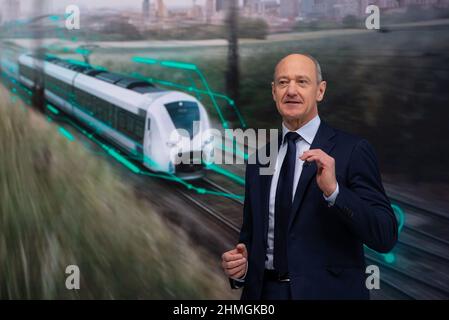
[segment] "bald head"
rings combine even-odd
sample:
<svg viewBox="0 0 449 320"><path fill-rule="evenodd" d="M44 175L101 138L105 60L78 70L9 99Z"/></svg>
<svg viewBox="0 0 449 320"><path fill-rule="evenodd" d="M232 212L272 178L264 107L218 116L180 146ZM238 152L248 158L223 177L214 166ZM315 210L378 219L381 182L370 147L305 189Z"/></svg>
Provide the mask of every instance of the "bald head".
<svg viewBox="0 0 449 320"><path fill-rule="evenodd" d="M290 54L285 57L279 61L275 68L274 73L274 81L279 76L278 72L281 67L290 64L301 64L305 65L306 68L309 67L308 64L313 64L313 66L315 70L315 77L318 84L323 81L321 68L319 63L313 56L306 54Z"/></svg>

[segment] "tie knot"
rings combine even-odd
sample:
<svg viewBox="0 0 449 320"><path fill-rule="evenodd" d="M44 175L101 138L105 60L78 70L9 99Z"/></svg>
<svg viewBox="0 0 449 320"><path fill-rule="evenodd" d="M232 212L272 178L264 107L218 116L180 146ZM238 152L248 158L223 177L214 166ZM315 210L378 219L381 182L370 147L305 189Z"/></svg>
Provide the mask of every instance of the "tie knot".
<svg viewBox="0 0 449 320"><path fill-rule="evenodd" d="M288 132L285 137L285 140L288 142L295 142L299 139L300 135L298 133L294 132Z"/></svg>

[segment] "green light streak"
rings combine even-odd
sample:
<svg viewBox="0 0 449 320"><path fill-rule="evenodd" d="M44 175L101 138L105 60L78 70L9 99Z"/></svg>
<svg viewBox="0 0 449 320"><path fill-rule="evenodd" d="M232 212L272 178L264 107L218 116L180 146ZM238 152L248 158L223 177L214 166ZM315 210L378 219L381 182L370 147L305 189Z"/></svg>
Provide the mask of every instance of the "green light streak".
<svg viewBox="0 0 449 320"><path fill-rule="evenodd" d="M216 172L231 179L232 180L243 186L245 185L245 180L239 176L233 173L214 164L208 164L207 166L206 164L206 169Z"/></svg>
<svg viewBox="0 0 449 320"><path fill-rule="evenodd" d="M206 195L207 194L219 196L235 199L242 200L244 200L244 196L242 195L236 195L236 194L213 191L205 190Z"/></svg>
<svg viewBox="0 0 449 320"><path fill-rule="evenodd" d="M387 263L391 264L395 262L396 258L394 254L392 253L386 253L388 254L383 254L384 259Z"/></svg>
<svg viewBox="0 0 449 320"><path fill-rule="evenodd" d="M102 145L103 148L113 157L122 164L133 172L137 174L140 173L140 169L129 161L124 157L115 151L114 149L106 147L107 146Z"/></svg>
<svg viewBox="0 0 449 320"><path fill-rule="evenodd" d="M188 63L185 63L173 61L162 61L159 63L163 66L169 67L172 68L189 70L193 71L197 71L198 69L196 65Z"/></svg>
<svg viewBox="0 0 449 320"><path fill-rule="evenodd" d="M149 58L138 57L134 57L133 56L132 61L139 63L152 64L158 64L159 62L158 60Z"/></svg>
<svg viewBox="0 0 449 320"><path fill-rule="evenodd" d="M91 53L91 51L87 49L83 48L78 48L74 50L74 52L79 54L82 55L87 55Z"/></svg>
<svg viewBox="0 0 449 320"><path fill-rule="evenodd" d="M48 110L56 115L60 114L59 113L59 110L58 110L49 104L47 104L47 108Z"/></svg>
<svg viewBox="0 0 449 320"><path fill-rule="evenodd" d="M75 139L72 134L67 131L67 130L62 127L61 128L60 126L58 131L70 141L74 141Z"/></svg>
<svg viewBox="0 0 449 320"><path fill-rule="evenodd" d="M395 204L393 204L391 205L396 216L398 223L399 234L401 232L403 227L405 223L405 216L404 212L401 207Z"/></svg>
<svg viewBox="0 0 449 320"><path fill-rule="evenodd" d="M225 120L223 115L216 101L215 97L212 92L204 76L200 70L196 69L195 70L200 77L201 80L206 89L208 95L211 99L214 106L216 110L219 115L220 120L222 123L223 128L228 128L228 122Z"/></svg>

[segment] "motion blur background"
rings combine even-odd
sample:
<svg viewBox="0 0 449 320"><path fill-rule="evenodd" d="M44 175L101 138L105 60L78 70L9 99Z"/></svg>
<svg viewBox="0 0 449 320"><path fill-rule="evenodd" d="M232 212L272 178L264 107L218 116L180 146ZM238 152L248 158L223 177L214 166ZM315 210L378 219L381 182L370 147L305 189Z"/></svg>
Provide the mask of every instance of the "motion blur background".
<svg viewBox="0 0 449 320"><path fill-rule="evenodd" d="M375 147L387 191L404 201L443 216L430 222L421 217L428 233L438 229L437 237L449 232L449 142L447 138L449 115L449 1L445 0L190 0L66 1L0 0L0 27L1 55L14 62L21 53L39 51L104 67L115 72L149 78L157 85L168 88L204 88L204 82L182 70L137 64L132 59L137 56L195 64L203 74L210 88L229 97L243 116L238 118L233 108L223 108L225 118L233 128L242 127L242 120L248 128L279 128L280 120L270 93L274 65L285 55L295 52L310 53L320 61L324 78L328 83L325 99L319 106L320 117L333 126L367 138ZM159 185L153 181L137 181L101 157L68 143L49 129L53 124L29 109L4 78L0 105L0 203L2 224L0 228L0 298L117 298L235 298L238 294L230 293L219 269L219 239L213 249L200 254L195 244L209 237L207 231L194 229L191 224L202 227L201 217L166 217L184 209L175 209L176 196L169 187ZM58 287L65 277L62 267L71 263L85 265L83 283L90 289L73 293ZM65 26L65 7L75 3L80 9L80 30L67 30ZM380 30L366 30L366 8L370 3L380 7ZM222 125L209 97L195 93L207 108L213 124L221 130ZM430 276L443 291L440 296L411 296L415 298L444 298L449 291L444 275ZM189 277L205 272L217 281L217 286L208 289L203 277ZM423 263L412 277L435 272L435 266ZM157 223L167 224L167 231L155 236L153 223L145 219L157 219ZM438 261L442 274L448 271L449 260ZM111 232L114 217L118 217L120 233ZM207 256L209 264L197 264L197 254ZM186 244L184 232L193 237L191 248ZM178 256L184 263L182 268L173 252L185 252ZM413 261L414 254L402 253L408 262ZM85 182L72 181L74 171ZM440 255L448 259L447 242ZM136 192L143 188L147 189L145 197ZM153 243L162 243L163 247L154 248ZM166 197L168 202L158 202L160 197ZM101 178L97 173L99 167L103 168Z"/></svg>

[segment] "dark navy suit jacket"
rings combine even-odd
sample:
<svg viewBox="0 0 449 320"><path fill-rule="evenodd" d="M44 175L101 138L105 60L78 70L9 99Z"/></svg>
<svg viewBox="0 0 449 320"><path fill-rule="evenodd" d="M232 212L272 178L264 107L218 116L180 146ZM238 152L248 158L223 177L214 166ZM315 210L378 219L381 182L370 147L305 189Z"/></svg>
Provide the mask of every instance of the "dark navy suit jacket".
<svg viewBox="0 0 449 320"><path fill-rule="evenodd" d="M322 121L310 149L321 149L335 159L336 176L339 187L339 193L333 206L329 207L316 181L316 164L313 162L303 167L294 198L293 209L289 219L288 236L288 265L290 277L291 293L293 299L369 299L369 293L364 282L369 275L365 274L364 244L379 252L389 252L397 242L398 230L396 218L383 188L375 153L371 145L365 140L332 128ZM248 250L248 269L243 286L242 299L261 299L267 242L269 193L272 175L259 175L260 165L257 160L256 164L248 164L246 168L245 198L242 228L240 234L240 242L244 243ZM243 284L231 280L231 285L235 288Z"/></svg>

